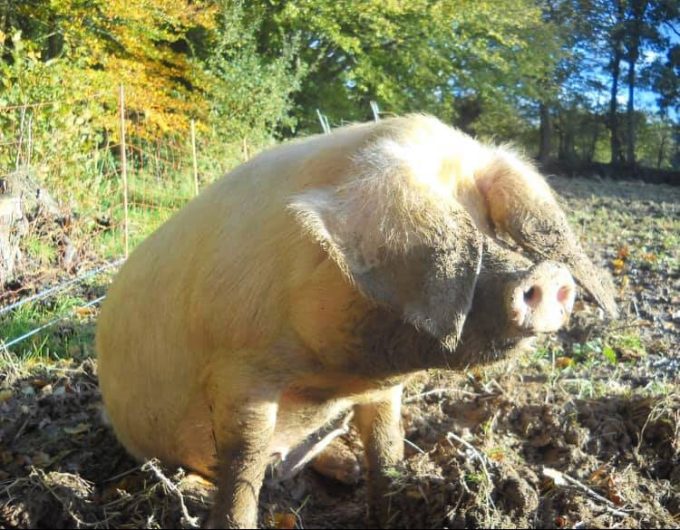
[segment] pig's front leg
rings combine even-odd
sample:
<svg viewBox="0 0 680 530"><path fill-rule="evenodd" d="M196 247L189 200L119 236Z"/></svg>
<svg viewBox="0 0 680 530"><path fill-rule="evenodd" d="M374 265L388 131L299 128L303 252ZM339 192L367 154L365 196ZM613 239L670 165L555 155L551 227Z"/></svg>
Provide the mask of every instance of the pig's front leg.
<svg viewBox="0 0 680 530"><path fill-rule="evenodd" d="M275 428L278 402L274 396L246 397L246 401L222 400L214 403L213 418L214 434L218 459L217 480L218 487L213 508L207 522L207 528L257 528L257 523L259 494L269 459L269 447Z"/></svg>
<svg viewBox="0 0 680 530"><path fill-rule="evenodd" d="M371 521L385 527L390 520L390 498L386 496L390 482L389 475L391 469L403 459L404 451L403 434L401 424L401 405L402 385L398 385L380 394L378 400L355 406L355 416L354 420L357 427L364 447L368 472L368 489L369 517Z"/></svg>

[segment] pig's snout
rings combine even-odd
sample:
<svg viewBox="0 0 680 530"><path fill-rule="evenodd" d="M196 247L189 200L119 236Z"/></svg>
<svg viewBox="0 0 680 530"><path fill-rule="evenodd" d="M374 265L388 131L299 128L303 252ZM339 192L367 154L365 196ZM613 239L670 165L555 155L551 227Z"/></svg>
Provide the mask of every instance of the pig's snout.
<svg viewBox="0 0 680 530"><path fill-rule="evenodd" d="M526 277L519 281L517 285L513 287L511 295L511 321L522 330L535 333L556 331L568 322L574 303L576 288L573 278L565 266L552 262L544 262L531 269Z"/></svg>

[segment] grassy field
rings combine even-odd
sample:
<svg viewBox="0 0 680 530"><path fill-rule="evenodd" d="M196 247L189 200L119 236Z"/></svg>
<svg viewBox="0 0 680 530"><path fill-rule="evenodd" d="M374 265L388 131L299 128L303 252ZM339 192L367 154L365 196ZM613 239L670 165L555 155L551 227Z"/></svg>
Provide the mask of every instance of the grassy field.
<svg viewBox="0 0 680 530"><path fill-rule="evenodd" d="M613 273L623 314L617 322L606 322L588 300L578 300L570 326L558 335L541 340L535 352L493 367L461 373L433 372L418 376L407 389L403 412L407 458L393 476L392 513L394 527L522 527L545 528L602 527L679 527L680 519L680 188L627 182L556 178L550 180L593 259ZM5 341L63 316L56 324L0 354L0 528L71 527L190 527L206 515L212 486L194 477L150 463L140 466L128 457L102 420L92 340L97 309L86 305L104 294L110 274L98 275L59 295L0 316L1 334ZM365 524L365 482L356 476L339 482L310 469L283 484L267 484L261 499L262 521L272 527L356 527ZM12 300L69 275L58 267L64 256L55 234L65 226L55 222L34 232L25 249L33 266L12 289ZM121 234L109 228L122 213L115 208L106 210L111 219L81 216L67 236L91 242L79 249L78 270L87 270L121 254ZM177 193L137 188L135 202L163 204L164 208L133 210L136 241L178 206ZM349 457L362 461L355 436L343 440Z"/></svg>

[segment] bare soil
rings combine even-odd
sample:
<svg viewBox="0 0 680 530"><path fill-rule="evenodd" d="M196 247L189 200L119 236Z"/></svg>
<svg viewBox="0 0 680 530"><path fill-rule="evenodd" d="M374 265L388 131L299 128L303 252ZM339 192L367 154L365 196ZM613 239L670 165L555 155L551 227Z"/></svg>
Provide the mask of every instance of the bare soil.
<svg viewBox="0 0 680 530"><path fill-rule="evenodd" d="M407 458L392 476L391 526L401 528L525 527L542 528L621 527L629 528L680 527L680 259L680 189L666 186L560 178L551 180L596 262L613 272L624 316L616 322L607 322L587 299L579 301L570 327L559 335L541 340L535 353L493 367L461 373L433 372L416 377L407 390L403 410ZM0 528L87 528L190 527L201 523L210 507L211 485L197 477L153 462L140 465L125 453L102 418L95 363L85 353L76 360L31 364L8 360L7 369L0 373ZM308 469L293 479L265 486L261 500L261 525L278 528L303 527L335 528L366 527L366 482L342 483ZM360 463L361 450L354 436L343 441Z"/></svg>

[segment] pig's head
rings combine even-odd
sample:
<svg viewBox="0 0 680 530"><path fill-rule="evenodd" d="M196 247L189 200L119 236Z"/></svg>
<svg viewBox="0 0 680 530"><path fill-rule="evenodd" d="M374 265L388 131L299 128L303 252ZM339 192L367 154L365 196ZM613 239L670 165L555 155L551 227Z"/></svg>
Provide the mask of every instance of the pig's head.
<svg viewBox="0 0 680 530"><path fill-rule="evenodd" d="M377 309L358 324L356 334L374 365L373 372L397 372L440 366L458 368L500 358L527 337L559 329L569 318L576 291L572 273L607 310L616 313L609 280L594 267L576 241L561 210L548 190L537 202L529 195L525 200L499 176L480 181L479 188L488 203L489 215L497 230L507 232L537 260L535 265L518 253L507 249L494 239L481 233L461 204L414 178L415 169L391 158L362 159L356 170L358 177L341 186L310 190L294 197L289 206L305 230L322 245L351 283L366 297L374 301Z"/></svg>
<svg viewBox="0 0 680 530"><path fill-rule="evenodd" d="M355 370L375 375L388 375L435 367L462 368L498 359L511 352L527 338L539 333L556 331L567 321L573 305L576 287L569 270L556 262L546 261L534 265L525 257L508 249L479 232L465 211L452 204L440 219L439 229L429 232L427 239L411 234L415 244L394 249L385 245L374 247L367 241L368 235L355 226L349 234L343 233L347 226L353 226L361 212L352 218L336 217L343 209L334 200L333 191L318 191L299 198L294 204L301 221L326 248L328 252L364 296L375 302L375 309L358 322L355 334L360 344L348 345L366 352L366 365ZM370 217L362 223L370 231Z"/></svg>
<svg viewBox="0 0 680 530"><path fill-rule="evenodd" d="M564 265L549 261L534 264L522 255L504 248L488 238L483 238L483 247L479 270L470 283L458 287L458 291L469 298L469 308L463 313L457 300L445 300L453 291L442 290L441 296L435 296L436 304L442 304L442 313L460 311L460 318L454 334L440 335L432 327L426 328L413 321L413 312L395 311L393 306L381 305L360 321L355 332L359 343L349 346L366 352L365 364L357 371L379 375L387 375L429 368L462 369L499 360L515 352L530 347L536 335L556 331L567 323L574 303L576 288L572 275ZM398 272L407 277L409 268L403 264L401 268L395 267L394 277ZM456 270L455 266L443 267L439 270Z"/></svg>

